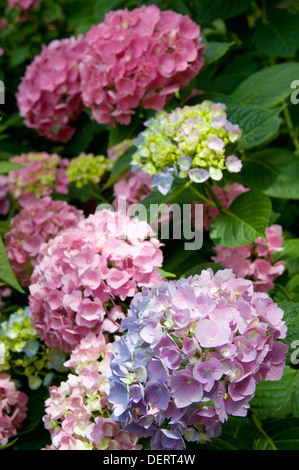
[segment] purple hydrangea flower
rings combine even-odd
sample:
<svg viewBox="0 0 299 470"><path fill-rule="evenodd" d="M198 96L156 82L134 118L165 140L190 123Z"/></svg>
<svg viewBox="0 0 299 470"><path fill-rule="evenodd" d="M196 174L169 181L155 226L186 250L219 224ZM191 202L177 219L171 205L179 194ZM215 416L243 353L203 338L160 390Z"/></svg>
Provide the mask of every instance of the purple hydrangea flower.
<svg viewBox="0 0 299 470"><path fill-rule="evenodd" d="M286 326L283 320L283 312L267 294L254 291L252 282L236 276L231 269L221 270L215 274L209 269L200 274L175 281L162 281L151 288L145 288L134 296L126 317L122 321L121 330L124 334L114 345L115 352L106 373L107 384L110 388L109 399L114 411L114 419L119 420L123 429L151 439L151 449L165 450L185 448L187 442L204 442L220 435L223 422L230 416L246 416L251 400L254 396L257 383L263 380L281 380L288 346L281 341L286 335Z"/></svg>

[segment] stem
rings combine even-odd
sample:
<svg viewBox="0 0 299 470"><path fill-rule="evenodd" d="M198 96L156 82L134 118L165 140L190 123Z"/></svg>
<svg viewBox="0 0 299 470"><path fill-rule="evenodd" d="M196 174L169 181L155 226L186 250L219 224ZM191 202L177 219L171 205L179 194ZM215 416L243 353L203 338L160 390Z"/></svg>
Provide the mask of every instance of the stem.
<svg viewBox="0 0 299 470"><path fill-rule="evenodd" d="M216 206L222 213L224 210L224 209L219 199L213 190L210 184L211 183L206 182L205 184L208 192L209 193L211 197L214 202L214 206Z"/></svg>
<svg viewBox="0 0 299 470"><path fill-rule="evenodd" d="M257 428L263 435L266 438L270 445L273 450L278 450L271 438L268 435L264 430L262 427L262 425L258 418L257 419L256 415L252 414L250 417L253 422Z"/></svg>
<svg viewBox="0 0 299 470"><path fill-rule="evenodd" d="M190 184L190 187L194 193L198 196L199 200L201 200L206 203L214 207L217 207L217 204L212 200L207 197L198 191L197 190L192 183L193 182L189 182L186 187L188 187Z"/></svg>

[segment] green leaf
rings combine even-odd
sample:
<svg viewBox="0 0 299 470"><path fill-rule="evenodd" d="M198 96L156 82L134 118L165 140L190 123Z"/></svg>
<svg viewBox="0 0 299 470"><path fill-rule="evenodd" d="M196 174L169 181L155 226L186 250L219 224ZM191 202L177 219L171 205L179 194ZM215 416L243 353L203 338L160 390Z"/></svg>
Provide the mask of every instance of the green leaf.
<svg viewBox="0 0 299 470"><path fill-rule="evenodd" d="M282 9L275 8L274 10L270 10L267 14L267 24L262 23L255 28L253 40L258 50L264 53L278 57L293 57L295 54L299 46L299 19L298 15L294 15Z"/></svg>
<svg viewBox="0 0 299 470"><path fill-rule="evenodd" d="M299 63L293 62L286 62L279 64L262 69L250 76L241 83L231 95L234 99L238 100L243 104L251 104L267 108L271 108L276 106L284 100L294 91L291 87L291 83L299 76Z"/></svg>
<svg viewBox="0 0 299 470"><path fill-rule="evenodd" d="M238 143L237 148L245 150L265 143L271 140L275 136L279 129L280 125L280 118L279 120L280 109L268 110L270 109L264 109L258 106L252 105L243 106L239 105L231 109L228 105L227 114L229 119L232 123L237 124L242 130L242 136Z"/></svg>
<svg viewBox="0 0 299 470"><path fill-rule="evenodd" d="M88 148L95 136L99 134L104 130L103 126L99 124L94 120L90 119L90 117L84 113L83 113L76 124L78 128L73 137L66 146L65 150L66 154L72 156L70 157L76 156L83 152L87 152Z"/></svg>
<svg viewBox="0 0 299 470"><path fill-rule="evenodd" d="M282 309L284 313L283 320L285 321L287 328L287 337L282 341L290 346L287 356L287 363L290 364L294 363L295 360L299 359L299 351L297 352L299 345L299 303L291 302L277 302L278 307Z"/></svg>
<svg viewBox="0 0 299 470"><path fill-rule="evenodd" d="M107 13L114 8L114 7L118 2L114 0L96 0L94 4L94 14L97 22L99 23L103 21Z"/></svg>
<svg viewBox="0 0 299 470"><path fill-rule="evenodd" d="M259 434L259 437L254 441L252 450L273 450L273 444L277 450L298 450L299 446L299 418L287 418L285 419L270 420L269 422L263 423L263 428L264 434Z"/></svg>
<svg viewBox="0 0 299 470"><path fill-rule="evenodd" d="M216 438L212 439L212 442L209 442L200 447L200 450L225 450L229 451L244 450L250 450L250 447L240 439L229 433L225 431L221 433L221 436Z"/></svg>
<svg viewBox="0 0 299 470"><path fill-rule="evenodd" d="M181 273L181 277L186 278L190 276L193 276L197 274L201 274L202 271L211 268L215 274L218 270L220 270L224 269L222 265L218 263L208 262L201 262L203 263L196 264L187 270L182 274Z"/></svg>
<svg viewBox="0 0 299 470"><path fill-rule="evenodd" d="M228 2L225 0L197 0L192 3L192 7L195 11L196 16L198 21L200 25L206 25L215 19L221 18L222 19L227 19L232 18L238 15L243 12L248 8L250 4L250 0L231 0Z"/></svg>
<svg viewBox="0 0 299 470"><path fill-rule="evenodd" d="M298 183L299 165L299 157L295 155L291 151L286 149L273 148L267 149L247 155L246 159L243 163L242 171L236 176L236 180L249 187L257 189L261 191L268 196L276 198L293 199L299 199L299 187Z"/></svg>
<svg viewBox="0 0 299 470"><path fill-rule="evenodd" d="M259 420L265 420L269 418L283 418L288 415L292 415L293 409L293 401L296 401L296 397L299 393L297 376L299 375L299 371L297 371L288 366L286 366L284 370L283 377L278 381L263 381L257 384L254 398L250 401L250 410L257 416Z"/></svg>
<svg viewBox="0 0 299 470"><path fill-rule="evenodd" d="M2 236L6 234L4 233L7 233L10 229L11 228L10 223L8 220L2 220L4 221L0 221L0 237L4 237Z"/></svg>
<svg viewBox="0 0 299 470"><path fill-rule="evenodd" d="M20 285L17 279L8 259L4 243L3 242L1 236L0 239L0 278L3 282L11 287L22 293L24 293L23 289Z"/></svg>
<svg viewBox="0 0 299 470"><path fill-rule="evenodd" d="M279 252L273 253L273 258L275 262L283 260L284 261L289 261L295 259L299 257L299 238L295 238L293 239L289 239L285 241L282 245L283 250Z"/></svg>
<svg viewBox="0 0 299 470"><path fill-rule="evenodd" d="M23 168L24 166L20 164L14 162L6 161L0 161L0 174L8 173L8 172L19 169Z"/></svg>
<svg viewBox="0 0 299 470"><path fill-rule="evenodd" d="M161 276L165 278L175 278L176 276L176 274L168 272L160 268L158 269L160 276Z"/></svg>
<svg viewBox="0 0 299 470"><path fill-rule="evenodd" d="M130 171L131 167L132 156L135 151L136 150L134 146L133 146L128 149L119 157L115 163L113 168L109 176L108 180L103 189L106 189L110 187L114 184L120 179L128 172Z"/></svg>
<svg viewBox="0 0 299 470"><path fill-rule="evenodd" d="M260 236L264 236L265 230L267 226L271 212L271 202L269 198L256 190L252 190L242 194L235 199L228 210L222 215L218 216L212 223L210 227L210 236L215 244L225 247L232 247L245 245L250 243Z"/></svg>
<svg viewBox="0 0 299 470"><path fill-rule="evenodd" d="M222 42L208 42L205 48L203 53L204 59L204 65L207 65L221 58L228 51L231 44L230 43Z"/></svg>
<svg viewBox="0 0 299 470"><path fill-rule="evenodd" d="M18 48L13 50L13 51L9 57L9 67L12 68L16 67L24 63L31 56L30 49L27 45L25 45Z"/></svg>

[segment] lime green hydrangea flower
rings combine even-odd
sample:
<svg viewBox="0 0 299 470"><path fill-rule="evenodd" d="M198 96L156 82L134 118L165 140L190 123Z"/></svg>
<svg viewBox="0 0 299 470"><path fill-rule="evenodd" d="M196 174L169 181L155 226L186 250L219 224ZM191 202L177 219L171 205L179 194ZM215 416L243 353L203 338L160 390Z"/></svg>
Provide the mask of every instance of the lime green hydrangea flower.
<svg viewBox="0 0 299 470"><path fill-rule="evenodd" d="M0 372L5 371L9 371L12 376L17 375L23 375L27 376L29 388L34 389L39 388L42 384L48 385L54 376L53 369L60 371L64 370L62 365L66 357L63 353L50 350L39 339L36 331L31 325L32 320L29 315L29 308L20 308L9 316L7 320L0 321Z"/></svg>
<svg viewBox="0 0 299 470"><path fill-rule="evenodd" d="M227 120L226 107L223 103L214 103L205 99L201 104L179 108L170 113L162 111L145 123L147 128L139 135L135 143L137 150L133 155L131 164L135 170L141 169L152 176L152 186L157 186L162 194L166 194L171 187L174 175L184 179L188 179L201 184L208 179L219 180L223 178L223 170L227 170L232 173L241 171L242 161L235 155L226 155L226 148L229 143L233 143L241 137L241 129Z"/></svg>
<svg viewBox="0 0 299 470"><path fill-rule="evenodd" d="M97 155L81 153L80 155L72 159L67 169L67 175L70 182L75 182L77 187L80 188L85 185L90 184L98 184L104 175L112 169L113 165L112 161L108 158L102 155Z"/></svg>

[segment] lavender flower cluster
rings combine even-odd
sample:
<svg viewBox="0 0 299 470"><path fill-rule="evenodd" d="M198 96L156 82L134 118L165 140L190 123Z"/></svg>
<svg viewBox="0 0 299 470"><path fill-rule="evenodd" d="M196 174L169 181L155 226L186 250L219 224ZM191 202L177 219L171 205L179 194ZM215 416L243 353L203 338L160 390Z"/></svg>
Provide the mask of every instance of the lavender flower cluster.
<svg viewBox="0 0 299 470"><path fill-rule="evenodd" d="M229 269L219 271L215 274L209 269L200 274L176 281L162 282L135 295L126 318L122 320L121 329L124 334L115 344L109 368L105 372L108 381L106 392L113 407L113 417L121 423L122 428L140 436L151 438L151 449L184 449L187 441L203 443L221 434L222 424L230 416L246 416L250 401L255 394L256 384L263 380L277 380L281 378L288 346L279 340L286 337L286 325L282 320L283 312L266 293L254 292L252 281L239 278Z"/></svg>

